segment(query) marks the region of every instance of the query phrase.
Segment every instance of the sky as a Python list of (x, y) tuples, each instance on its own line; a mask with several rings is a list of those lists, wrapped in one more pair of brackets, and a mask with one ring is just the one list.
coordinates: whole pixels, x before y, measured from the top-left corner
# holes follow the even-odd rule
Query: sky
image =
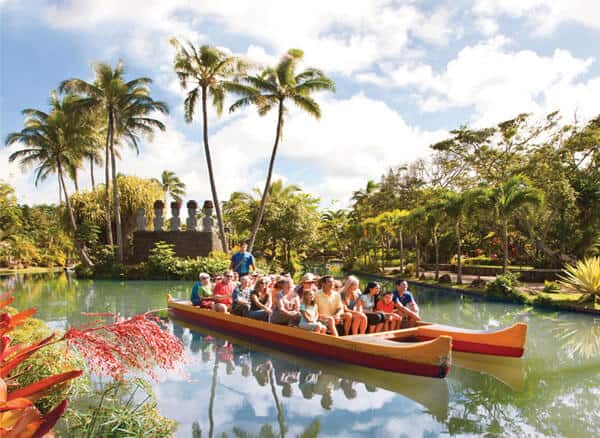
[[(151, 76), (153, 97), (169, 103), (170, 115), (162, 117), (168, 129), (143, 142), (140, 154), (124, 148), (118, 172), (158, 178), (163, 170), (172, 170), (187, 184), (187, 199), (210, 199), (210, 191), (202, 142), (201, 116), (186, 124), (183, 115), (184, 91), (180, 87), (172, 67), (174, 51), (168, 42), (171, 37), (217, 46), (266, 66), (275, 64), (290, 47), (304, 50), (304, 67), (318, 67), (336, 82), (336, 93), (317, 94), (323, 117), (318, 121), (290, 107), (275, 167), (275, 177), (319, 197), (323, 208), (346, 206), (353, 191), (363, 188), (369, 179), (378, 179), (388, 168), (431, 155), (430, 144), (448, 137), (448, 131), (463, 125), (478, 127), (490, 126), (527, 111), (541, 116), (560, 109), (565, 121), (583, 121), (600, 114), (600, 0), (306, 0), (297, 3), (287, 0), (102, 0), (0, 0), (0, 138), (23, 128), (23, 108), (48, 109), (49, 94), (62, 80), (74, 77), (93, 80), (92, 63), (124, 61), (127, 78)], [(261, 117), (250, 107), (233, 115), (209, 113), (210, 140), (220, 200), (227, 199), (233, 191), (246, 191), (263, 186), (276, 128), (276, 114)], [(54, 176), (35, 187), (32, 168), (24, 171), (7, 157), (20, 146), (0, 146), (0, 179), (15, 187), (20, 204), (57, 203), (59, 186)], [(88, 168), (79, 172), (82, 189), (91, 187)], [(102, 169), (96, 168), (96, 177), (102, 179)]]

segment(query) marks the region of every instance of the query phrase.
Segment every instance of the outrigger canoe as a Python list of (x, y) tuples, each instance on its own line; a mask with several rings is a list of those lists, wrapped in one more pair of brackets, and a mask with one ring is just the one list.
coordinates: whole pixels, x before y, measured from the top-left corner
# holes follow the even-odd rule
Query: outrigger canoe
[(390, 340), (380, 339), (375, 343), (371, 338), (362, 339), (358, 336), (335, 337), (316, 333), (289, 326), (279, 325), (195, 307), (188, 300), (175, 300), (169, 295), (167, 299), (169, 314), (172, 318), (230, 333), (258, 342), (284, 349), (303, 353), (313, 356), (380, 370), (430, 377), (443, 378), (448, 374), (451, 364), (452, 339), (448, 336), (438, 336), (431, 340), (417, 341), (413, 339), (399, 340)]
[(452, 351), (507, 357), (519, 357), (523, 356), (526, 339), (527, 325), (523, 323), (517, 323), (510, 327), (493, 331), (472, 330), (420, 321), (414, 327), (410, 328), (364, 335), (356, 335), (344, 337), (359, 340), (370, 340), (375, 343), (381, 342), (414, 340), (415, 341), (422, 341), (435, 339), (441, 336), (452, 336)]

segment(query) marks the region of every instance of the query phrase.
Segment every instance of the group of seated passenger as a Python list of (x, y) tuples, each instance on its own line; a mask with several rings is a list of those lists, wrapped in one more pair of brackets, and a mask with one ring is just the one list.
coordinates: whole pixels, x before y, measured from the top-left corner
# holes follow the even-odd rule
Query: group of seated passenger
[(289, 273), (283, 273), (279, 275), (259, 275), (256, 271), (249, 275), (243, 275), (237, 279), (237, 274), (228, 270), (224, 275), (215, 277), (214, 286), (209, 275), (203, 272), (199, 276), (199, 281), (192, 287), (191, 300), (193, 305), (199, 307), (282, 325), (297, 326), (302, 329), (324, 334), (338, 336), (341, 330), (344, 334), (362, 334), (399, 329), (420, 319), (418, 307), (404, 280), (396, 280), (394, 290), (381, 292), (381, 286), (376, 282), (369, 282), (362, 294), (359, 288), (359, 280), (354, 276), (348, 276), (343, 284), (329, 275), (318, 277), (311, 273), (306, 273), (296, 287)]

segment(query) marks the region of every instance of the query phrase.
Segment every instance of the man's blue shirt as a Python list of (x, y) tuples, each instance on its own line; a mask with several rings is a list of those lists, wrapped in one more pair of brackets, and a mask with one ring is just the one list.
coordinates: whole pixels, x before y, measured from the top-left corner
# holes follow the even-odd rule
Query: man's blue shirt
[(233, 268), (238, 274), (243, 275), (248, 274), (249, 272), (250, 265), (254, 265), (254, 258), (252, 254), (248, 252), (238, 252), (233, 255), (231, 260), (232, 262)]
[(402, 296), (400, 296), (399, 292), (396, 290), (394, 290), (393, 301), (396, 303), (400, 303), (404, 306), (406, 306), (410, 303), (415, 301), (412, 295), (408, 290), (404, 292)]

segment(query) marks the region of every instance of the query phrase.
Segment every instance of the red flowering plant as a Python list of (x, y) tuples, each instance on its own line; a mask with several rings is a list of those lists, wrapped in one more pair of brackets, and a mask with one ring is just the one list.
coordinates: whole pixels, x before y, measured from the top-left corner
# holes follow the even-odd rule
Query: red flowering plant
[(76, 349), (84, 356), (91, 371), (100, 375), (110, 376), (116, 380), (122, 380), (128, 372), (140, 371), (156, 378), (155, 367), (165, 370), (172, 370), (183, 360), (184, 348), (182, 344), (177, 338), (166, 331), (163, 322), (158, 318), (150, 313), (143, 314), (124, 319), (117, 315), (109, 313), (84, 314), (90, 316), (100, 316), (113, 318), (114, 322), (105, 325), (102, 321), (97, 321), (82, 327), (72, 327), (65, 333), (64, 338), (69, 346)]
[[(50, 437), (55, 436), (51, 430), (67, 408), (68, 403), (65, 399), (43, 416), (33, 403), (53, 391), (55, 387), (81, 375), (83, 370), (71, 370), (50, 376), (20, 388), (13, 371), (28, 358), (44, 347), (63, 341), (70, 347), (77, 349), (87, 361), (91, 371), (101, 375), (106, 375), (120, 381), (128, 371), (143, 371), (154, 377), (154, 366), (167, 370), (174, 368), (183, 357), (183, 346), (176, 337), (168, 333), (159, 319), (148, 313), (124, 319), (112, 314), (102, 314), (102, 316), (111, 316), (114, 321), (109, 324), (97, 321), (81, 327), (71, 328), (61, 337), (57, 339), (54, 333), (39, 342), (28, 345), (22, 342), (11, 346), (11, 339), (7, 334), (32, 316), (36, 310), (32, 308), (12, 315), (8, 312), (0, 313), (0, 438), (17, 437)], [(0, 295), (0, 309), (3, 309), (13, 301), (12, 292)]]

